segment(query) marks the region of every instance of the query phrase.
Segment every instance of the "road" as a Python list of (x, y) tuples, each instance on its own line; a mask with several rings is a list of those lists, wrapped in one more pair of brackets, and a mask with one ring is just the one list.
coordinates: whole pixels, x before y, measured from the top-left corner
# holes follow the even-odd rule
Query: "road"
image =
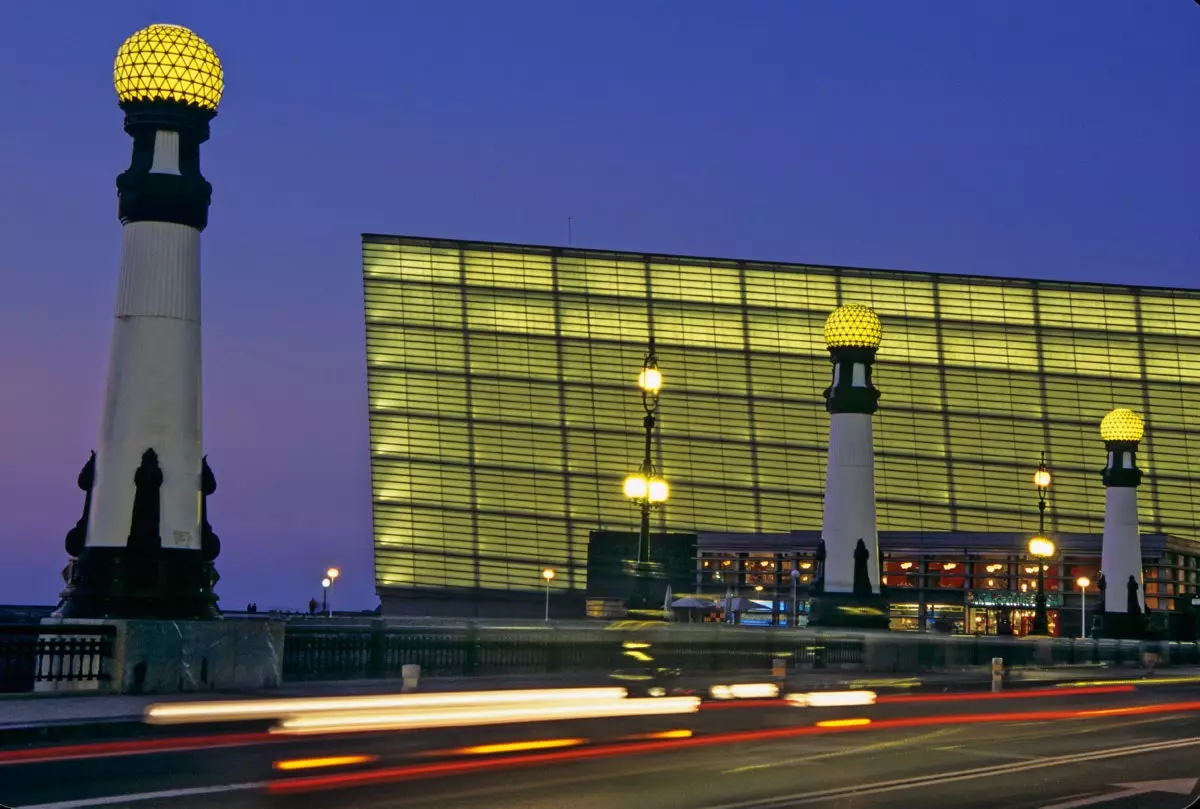
[[(81, 809), (104, 806), (175, 809), (309, 808), (552, 809), (781, 809), (792, 806), (873, 808), (1010, 807), (1014, 809), (1143, 808), (1183, 809), (1200, 795), (1200, 688), (1164, 685), (1127, 692), (1071, 693), (993, 700), (980, 695), (934, 695), (938, 701), (905, 700), (862, 708), (803, 709), (763, 702), (669, 718), (560, 723), (413, 733), (280, 740), (252, 732), (236, 739), (200, 739), (190, 750), (120, 750), (104, 746), (22, 763), (0, 757), (0, 799), (20, 809)], [(278, 762), (314, 763), (314, 758), (359, 757), (369, 760), (311, 769), (280, 772)], [(482, 748), (503, 742), (540, 746), (523, 752)]]

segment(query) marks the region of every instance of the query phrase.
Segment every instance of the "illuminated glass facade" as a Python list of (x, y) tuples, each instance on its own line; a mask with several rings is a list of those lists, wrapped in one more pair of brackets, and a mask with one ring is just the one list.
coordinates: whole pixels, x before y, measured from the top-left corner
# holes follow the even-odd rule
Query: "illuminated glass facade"
[(671, 483), (672, 499), (655, 517), (654, 531), (780, 532), (820, 527), (828, 419), (821, 394), (831, 375), (821, 328), (827, 315), (841, 303), (867, 303), (881, 316), (884, 333), (874, 376), (883, 397), (874, 420), (879, 528), (908, 531), (1025, 531), (1037, 528), (1036, 493), (1030, 479), (1043, 449), (1054, 476), (1047, 527), (1056, 532), (1099, 533), (1104, 512), (1102, 417), (1114, 407), (1129, 407), (1147, 420), (1140, 453), (1142, 530), (1196, 540), (1200, 469), (1200, 419), (1200, 294), (1195, 291), (959, 276), (367, 235), (363, 247), (377, 587), (384, 598), (419, 591), (485, 598), (539, 594), (545, 565), (557, 568), (554, 589), (583, 589), (590, 530), (635, 530), (639, 514), (622, 496), (621, 481), (641, 460), (641, 402), (636, 380), (651, 332), (665, 378), (654, 461)]

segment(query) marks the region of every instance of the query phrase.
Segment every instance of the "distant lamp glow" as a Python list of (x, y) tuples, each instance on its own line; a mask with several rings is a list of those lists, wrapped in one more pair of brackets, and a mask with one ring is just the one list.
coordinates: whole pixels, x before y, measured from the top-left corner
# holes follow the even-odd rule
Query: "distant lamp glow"
[(1051, 485), (1052, 479), (1051, 473), (1047, 469), (1039, 468), (1035, 473), (1033, 477), (1033, 481), (1036, 487), (1040, 489), (1048, 488)]
[(1105, 442), (1137, 442), (1141, 440), (1144, 434), (1144, 420), (1131, 410), (1123, 408), (1111, 410), (1103, 419), (1100, 426), (1100, 431), (1102, 438)]
[(1087, 576), (1082, 576), (1077, 579), (1076, 583), (1081, 589), (1085, 589), (1091, 585), (1091, 581)]
[(114, 85), (120, 102), (155, 101), (175, 102), (215, 112), (221, 99), (224, 81), (221, 63), (211, 46), (187, 28), (174, 25), (155, 24), (134, 33), (119, 48), (114, 65)]
[(548, 582), (555, 578), (556, 573), (553, 569), (549, 568), (545, 568), (542, 572), (542, 578)]
[(329, 578), (324, 578), (321, 583), (323, 588), (329, 588), (332, 584), (332, 580)]
[(874, 311), (868, 307), (860, 304), (847, 304), (838, 308), (827, 317), (824, 326), (824, 336), (826, 344), (829, 349), (848, 347), (878, 348), (882, 338), (882, 329), (880, 320)]
[(645, 476), (636, 474), (627, 477), (624, 482), (623, 487), (624, 496), (632, 500), (640, 500), (646, 497), (650, 486), (650, 482)]
[(669, 497), (669, 487), (667, 482), (661, 477), (654, 477), (649, 480), (648, 493), (650, 503), (661, 503), (666, 501)]
[(1029, 553), (1036, 558), (1045, 559), (1053, 556), (1056, 551), (1056, 547), (1053, 541), (1045, 537), (1034, 537), (1029, 541), (1028, 546)]
[(326, 577), (332, 581), (337, 579), (340, 575), (340, 569), (335, 567), (331, 567), (325, 573)]
[(661, 391), (663, 380), (662, 374), (656, 366), (647, 366), (640, 371), (638, 379), (638, 383), (640, 388), (648, 393), (657, 394)]

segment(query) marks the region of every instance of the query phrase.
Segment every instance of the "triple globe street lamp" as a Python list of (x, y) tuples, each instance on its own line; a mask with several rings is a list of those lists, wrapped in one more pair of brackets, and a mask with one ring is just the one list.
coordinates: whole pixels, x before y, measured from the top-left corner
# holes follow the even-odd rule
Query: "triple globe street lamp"
[(1045, 575), (1047, 560), (1054, 556), (1057, 550), (1054, 542), (1045, 536), (1045, 516), (1048, 490), (1052, 482), (1052, 478), (1047, 466), (1044, 451), (1041, 456), (1039, 465), (1033, 477), (1033, 481), (1038, 492), (1039, 526), (1039, 533), (1028, 542), (1028, 553), (1037, 560), (1038, 580), (1032, 635), (1050, 635), (1046, 600)]
[(668, 484), (656, 468), (652, 459), (653, 434), (659, 410), (659, 398), (663, 383), (663, 376), (659, 368), (652, 337), (638, 379), (643, 404), (644, 450), (642, 462), (634, 473), (626, 477), (623, 483), (623, 492), (626, 498), (639, 506), (641, 520), (634, 574), (638, 578), (640, 599), (645, 602), (649, 594), (646, 590), (653, 566), (650, 557), (650, 515), (653, 507), (660, 506), (668, 500), (670, 493)]

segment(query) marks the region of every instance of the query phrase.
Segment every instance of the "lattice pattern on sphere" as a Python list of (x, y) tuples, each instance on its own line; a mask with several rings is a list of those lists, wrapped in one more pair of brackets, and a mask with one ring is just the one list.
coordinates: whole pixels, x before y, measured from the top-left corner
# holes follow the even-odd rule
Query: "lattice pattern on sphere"
[(123, 43), (118, 52), (114, 66), (114, 84), (120, 102), (165, 100), (179, 102), (215, 111), (220, 101), (223, 90), (223, 70), (216, 54), (206, 42), (188, 29), (180, 26), (156, 24), (136, 32)]
[(882, 329), (880, 320), (873, 310), (861, 304), (847, 304), (836, 309), (827, 319), (824, 326), (824, 337), (828, 348), (846, 347), (861, 347), (878, 348), (882, 338)]
[(1144, 433), (1144, 420), (1130, 409), (1120, 408), (1111, 411), (1102, 419), (1100, 430), (1103, 441), (1140, 441)]

